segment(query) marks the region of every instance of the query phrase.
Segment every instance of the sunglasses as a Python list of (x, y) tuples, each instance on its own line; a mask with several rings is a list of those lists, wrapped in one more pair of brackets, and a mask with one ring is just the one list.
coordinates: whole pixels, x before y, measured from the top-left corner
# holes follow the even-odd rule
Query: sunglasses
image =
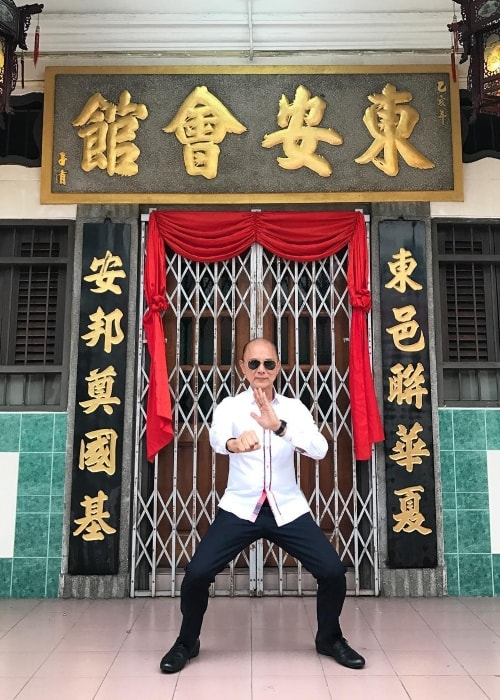
[(255, 370), (262, 364), (266, 370), (274, 370), (276, 366), (276, 361), (269, 359), (265, 360), (262, 362), (256, 359), (250, 359), (247, 363), (248, 368), (251, 370)]

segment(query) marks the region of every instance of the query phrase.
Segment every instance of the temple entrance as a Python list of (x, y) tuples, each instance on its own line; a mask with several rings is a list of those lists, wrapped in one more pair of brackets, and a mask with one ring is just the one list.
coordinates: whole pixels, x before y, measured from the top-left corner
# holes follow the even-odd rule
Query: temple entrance
[[(164, 320), (175, 438), (149, 465), (144, 457), (145, 399), (147, 392), (147, 355), (141, 333), (138, 369), (140, 380), (136, 427), (137, 442), (135, 480), (132, 595), (178, 595), (184, 568), (214, 517), (227, 480), (228, 458), (211, 452), (208, 433), (213, 409), (225, 396), (236, 393), (245, 386), (237, 365), (244, 343), (259, 334), (275, 341), (283, 367), (276, 386), (281, 393), (300, 398), (311, 412), (330, 446), (327, 456), (318, 462), (296, 454), (297, 478), (309, 502), (312, 513), (348, 568), (348, 589), (355, 594), (378, 592), (375, 526), (375, 491), (372, 465), (366, 462), (356, 463), (353, 456), (348, 385), (349, 312), (346, 275), (347, 267), (347, 247), (334, 256), (313, 262), (295, 262), (278, 258), (256, 243), (243, 253), (225, 262), (203, 263), (187, 260), (166, 248), (168, 306)], [(217, 595), (301, 595), (315, 592), (315, 581), (300, 563), (267, 541), (260, 541), (240, 554), (216, 580), (212, 591)], [(147, 235), (147, 216), (143, 223), (143, 236)]]

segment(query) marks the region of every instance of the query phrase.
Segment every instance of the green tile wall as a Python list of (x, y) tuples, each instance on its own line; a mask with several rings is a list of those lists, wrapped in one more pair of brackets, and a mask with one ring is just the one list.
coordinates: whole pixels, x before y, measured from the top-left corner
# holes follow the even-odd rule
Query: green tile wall
[[(61, 555), (64, 482), (66, 470), (65, 457), (67, 425), (67, 415), (59, 413), (0, 413), (0, 452), (16, 452), (20, 453), (14, 557), (0, 560), (0, 597), (57, 597)], [(500, 595), (500, 554), (492, 554), (490, 548), (489, 513), (486, 450), (500, 450), (500, 409), (439, 409), (439, 438), (442, 478), (444, 541), (449, 595)]]
[(500, 555), (491, 553), (487, 464), (487, 450), (500, 450), (500, 409), (439, 409), (439, 441), (442, 479), (444, 544), (447, 569), (448, 595), (487, 596), (500, 595)]
[(0, 598), (57, 597), (62, 551), (62, 529), (67, 419), (66, 413), (0, 413), (0, 452), (19, 452), (19, 468), (14, 556), (9, 559), (0, 558)]

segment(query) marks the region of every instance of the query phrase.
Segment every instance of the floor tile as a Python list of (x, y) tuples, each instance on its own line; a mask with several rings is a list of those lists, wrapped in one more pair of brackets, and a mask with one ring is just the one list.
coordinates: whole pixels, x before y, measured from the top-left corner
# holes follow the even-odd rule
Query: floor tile
[(446, 648), (444, 644), (432, 630), (428, 629), (379, 629), (374, 633), (382, 649), (389, 650), (440, 650), (444, 651)]
[(399, 676), (414, 675), (432, 676), (455, 675), (466, 675), (466, 671), (452, 654), (446, 651), (398, 651), (388, 650), (386, 653), (389, 661)]
[(377, 700), (408, 700), (408, 695), (401, 684), (400, 679), (394, 676), (378, 676), (368, 675), (368, 669), (365, 669), (355, 676), (331, 676), (327, 677), (328, 686), (331, 693), (331, 697), (337, 700)]
[(121, 678), (158, 675), (160, 672), (159, 667), (159, 663), (164, 652), (148, 650), (149, 651), (121, 651), (116, 655), (108, 673), (108, 677), (117, 677)]
[(292, 677), (300, 676), (304, 677), (309, 676), (323, 676), (323, 668), (320, 661), (319, 656), (313, 649), (306, 651), (257, 651), (252, 653), (252, 675), (254, 678), (267, 676), (275, 676)]
[(486, 700), (487, 696), (471, 678), (460, 676), (404, 676), (400, 679), (407, 690), (412, 700), (428, 700), (434, 698), (444, 698), (448, 697), (454, 700)]
[(183, 677), (217, 677), (220, 679), (231, 679), (235, 677), (248, 680), (251, 676), (252, 662), (253, 655), (243, 651), (229, 651), (221, 653), (217, 650), (206, 649), (200, 651), (200, 655), (191, 661), (182, 672)]
[(300, 651), (298, 650), (310, 651), (315, 649), (314, 642), (314, 637), (311, 629), (298, 627), (290, 628), (277, 627), (269, 628), (257, 628), (252, 630), (251, 648), (253, 652), (260, 651), (272, 650), (289, 651)]
[(473, 675), (472, 678), (481, 689), (486, 693), (487, 697), (491, 700), (497, 700), (500, 696), (500, 675), (497, 673), (496, 675), (486, 676), (479, 676)]
[(182, 675), (179, 679), (173, 696), (174, 700), (215, 700), (252, 700), (252, 685), (249, 677), (241, 678), (233, 677), (227, 682), (221, 682), (221, 679), (213, 676), (186, 676)]
[(44, 662), (51, 651), (39, 652), (18, 652), (4, 651), (0, 653), (0, 679), (8, 677), (30, 678)]
[(60, 652), (56, 650), (49, 657), (40, 667), (34, 675), (41, 678), (76, 677), (99, 677), (103, 678), (106, 674), (115, 656), (114, 652), (89, 651), (85, 652)]
[(177, 685), (180, 678), (178, 675), (171, 675), (157, 673), (151, 676), (121, 677), (106, 677), (102, 682), (95, 696), (94, 700), (130, 700), (140, 698), (147, 700), (172, 700)]
[(331, 700), (331, 696), (326, 678), (314, 676), (305, 678), (272, 676), (263, 678), (259, 677), (253, 679), (252, 686), (252, 700), (304, 700), (307, 698), (314, 698), (314, 700)]
[(32, 678), (23, 688), (20, 693), (16, 696), (16, 700), (41, 700), (46, 698), (52, 700), (82, 700), (93, 700), (99, 687), (102, 682), (102, 678), (78, 677), (52, 677), (50, 678)]
[(25, 678), (10, 678), (2, 677), (0, 680), (0, 700), (14, 700), (22, 688), (30, 680)]
[(488, 629), (484, 630), (436, 630), (436, 635), (450, 651), (457, 651), (464, 650), (468, 651), (491, 650), (495, 649), (500, 650), (500, 635), (491, 630)]
[(343, 700), (432, 700), (445, 697), (461, 700), (500, 699), (500, 600), (483, 598), (399, 599), (347, 598), (342, 619), (343, 630), (351, 645), (367, 658), (364, 670), (350, 670), (315, 652), (316, 604), (315, 598), (217, 599), (211, 600), (201, 635), (201, 653), (178, 674), (161, 674), (158, 661), (176, 639), (180, 624), (179, 600), (170, 598), (110, 600), (0, 600), (0, 700), (107, 700), (111, 698), (134, 700), (143, 695), (148, 700), (226, 700), (291, 700), (309, 698)]
[(458, 651), (454, 652), (455, 656), (469, 674), (474, 675), (494, 676), (500, 674), (500, 650), (465, 651)]

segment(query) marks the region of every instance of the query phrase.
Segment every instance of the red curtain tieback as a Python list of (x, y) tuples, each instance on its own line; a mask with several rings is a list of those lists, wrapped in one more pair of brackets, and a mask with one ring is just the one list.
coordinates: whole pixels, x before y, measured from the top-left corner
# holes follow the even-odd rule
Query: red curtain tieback
[(162, 312), (166, 310), (168, 306), (167, 301), (165, 297), (160, 295), (154, 295), (151, 302), (149, 309), (154, 312)]
[(366, 313), (370, 312), (371, 306), (371, 292), (367, 289), (357, 291), (353, 292), (350, 296), (350, 303), (353, 308), (360, 308)]

